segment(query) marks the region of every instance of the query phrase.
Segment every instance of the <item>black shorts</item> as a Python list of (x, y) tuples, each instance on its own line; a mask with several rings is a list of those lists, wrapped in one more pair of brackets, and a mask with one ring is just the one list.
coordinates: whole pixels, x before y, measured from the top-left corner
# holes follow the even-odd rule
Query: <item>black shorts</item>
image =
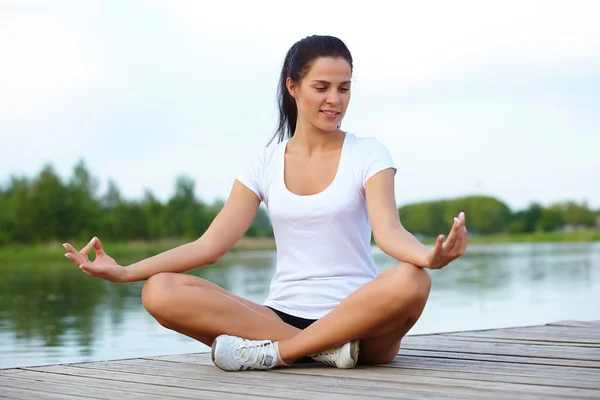
[(277, 314), (284, 322), (297, 328), (303, 330), (309, 326), (317, 320), (303, 318), (294, 316), (278, 310), (268, 306), (266, 306)]

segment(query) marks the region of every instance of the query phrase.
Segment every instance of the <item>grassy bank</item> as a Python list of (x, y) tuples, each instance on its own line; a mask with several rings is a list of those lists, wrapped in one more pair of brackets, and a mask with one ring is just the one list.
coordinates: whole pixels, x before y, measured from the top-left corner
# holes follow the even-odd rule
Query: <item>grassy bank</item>
[(470, 235), (469, 239), (469, 243), (478, 244), (509, 243), (521, 243), (560, 242), (587, 242), (600, 241), (600, 230), (581, 230), (583, 231), (565, 232), (533, 233), (511, 234), (475, 235)]
[[(470, 235), (468, 244), (520, 243), (559, 242), (587, 242), (600, 241), (600, 230), (584, 230), (586, 231), (543, 233), (518, 234), (474, 235)], [(185, 243), (187, 241), (174, 239), (150, 242), (103, 243), (105, 250), (112, 256), (117, 257), (131, 255), (138, 257), (148, 257)], [(35, 245), (13, 245), (0, 247), (0, 260), (24, 258), (53, 257), (60, 257), (64, 252), (60, 242)], [(244, 237), (234, 247), (231, 251), (262, 250), (270, 250), (275, 249), (274, 239), (268, 238), (258, 238)], [(85, 242), (72, 242), (78, 249), (84, 246)], [(425, 244), (432, 244), (434, 239), (424, 240)]]
[[(134, 255), (137, 257), (148, 257), (189, 242), (182, 239), (172, 239), (150, 242), (136, 241), (124, 243), (116, 243), (102, 242), (103, 247), (108, 254), (116, 258), (123, 256)], [(9, 245), (0, 247), (0, 260), (24, 258), (60, 257), (66, 252), (60, 242), (31, 245)], [(245, 237), (238, 242), (231, 251), (264, 250), (270, 250), (275, 249), (275, 244), (273, 239), (269, 238), (255, 238)], [(86, 242), (80, 241), (74, 241), (70, 244), (79, 249), (85, 246)]]

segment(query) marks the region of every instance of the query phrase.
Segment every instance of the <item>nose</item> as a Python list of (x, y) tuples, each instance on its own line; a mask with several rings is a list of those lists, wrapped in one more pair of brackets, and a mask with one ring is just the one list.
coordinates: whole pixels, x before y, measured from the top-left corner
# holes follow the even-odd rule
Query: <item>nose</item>
[(340, 99), (339, 94), (337, 90), (333, 89), (334, 90), (329, 91), (329, 93), (326, 100), (328, 104), (335, 105), (339, 104), (340, 103)]

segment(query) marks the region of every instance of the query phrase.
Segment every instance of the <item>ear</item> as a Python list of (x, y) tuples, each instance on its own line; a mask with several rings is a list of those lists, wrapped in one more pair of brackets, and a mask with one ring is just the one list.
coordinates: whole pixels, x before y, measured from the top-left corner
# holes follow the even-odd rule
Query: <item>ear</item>
[(293, 98), (296, 98), (297, 88), (297, 86), (295, 82), (289, 77), (286, 80), (286, 87), (288, 91)]

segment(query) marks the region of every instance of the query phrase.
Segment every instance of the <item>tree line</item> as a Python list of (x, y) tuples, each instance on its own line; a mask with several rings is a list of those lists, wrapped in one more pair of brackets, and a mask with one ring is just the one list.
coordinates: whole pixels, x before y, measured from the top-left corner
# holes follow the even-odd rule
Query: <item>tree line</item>
[(452, 220), (460, 211), (464, 211), (467, 217), (467, 226), (470, 233), (481, 234), (518, 233), (550, 232), (560, 230), (569, 227), (573, 229), (590, 228), (597, 226), (600, 215), (600, 210), (593, 210), (584, 202), (580, 204), (573, 201), (558, 203), (545, 207), (537, 203), (530, 204), (526, 209), (513, 211), (503, 202), (495, 198), (487, 196), (469, 196), (454, 199), (433, 201), (407, 205), (398, 209), (403, 224), (410, 232), (431, 236), (446, 232)]
[[(202, 235), (223, 206), (222, 200), (208, 205), (196, 197), (194, 191), (194, 180), (184, 175), (177, 177), (173, 194), (165, 203), (158, 200), (151, 191), (146, 190), (141, 200), (124, 199), (115, 183), (109, 180), (105, 193), (99, 193), (98, 182), (82, 162), (75, 164), (71, 178), (63, 181), (51, 165), (47, 165), (33, 178), (12, 176), (0, 189), (0, 245), (15, 243), (39, 243), (77, 239), (85, 240), (95, 235), (110, 241), (153, 240), (168, 238), (180, 238), (193, 239)], [(600, 212), (592, 210), (584, 203), (567, 202), (546, 207), (534, 203), (524, 210), (513, 211), (503, 202), (495, 198), (483, 196), (469, 196), (455, 199), (434, 201), (407, 205), (399, 208), (399, 213), (404, 226), (411, 232), (431, 236), (447, 232), (454, 216), (460, 211), (466, 211), (470, 232), (484, 234), (509, 232), (516, 233), (558, 230), (568, 225), (590, 227), (595, 226)], [(270, 237), (274, 234), (266, 211), (261, 207), (246, 236)]]

